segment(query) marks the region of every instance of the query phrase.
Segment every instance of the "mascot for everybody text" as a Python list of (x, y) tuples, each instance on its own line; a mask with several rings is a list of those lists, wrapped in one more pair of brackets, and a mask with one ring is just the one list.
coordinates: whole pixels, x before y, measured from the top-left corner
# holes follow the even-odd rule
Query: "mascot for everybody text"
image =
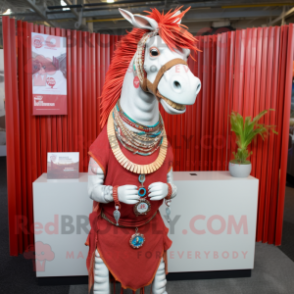
[(178, 8), (165, 14), (153, 8), (148, 16), (136, 15), (122, 9), (118, 9), (123, 17), (135, 27), (132, 31), (122, 38), (118, 44), (108, 71), (101, 98), (102, 110), (101, 124), (103, 128), (98, 137), (90, 147), (90, 158), (88, 174), (88, 193), (93, 202), (93, 211), (90, 215), (91, 229), (86, 243), (89, 247), (87, 266), (89, 273), (89, 288), (93, 288), (93, 294), (110, 294), (110, 277), (121, 284), (121, 293), (127, 288), (144, 293), (144, 287), (152, 283), (152, 294), (166, 294), (166, 251), (171, 247), (171, 240), (167, 237), (168, 231), (159, 212), (159, 208), (165, 199), (167, 217), (170, 213), (170, 200), (177, 195), (177, 187), (173, 184), (172, 171), (173, 156), (171, 147), (168, 143), (162, 118), (159, 111), (159, 102), (168, 114), (183, 114), (186, 106), (194, 103), (201, 87), (201, 81), (191, 73), (186, 62), (191, 50), (196, 51), (196, 40), (180, 22), (187, 10), (182, 12)]

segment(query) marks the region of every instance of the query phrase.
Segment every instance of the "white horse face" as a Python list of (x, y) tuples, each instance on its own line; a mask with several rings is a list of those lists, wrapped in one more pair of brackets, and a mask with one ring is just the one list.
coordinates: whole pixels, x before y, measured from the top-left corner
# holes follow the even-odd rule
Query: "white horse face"
[[(184, 113), (186, 109), (185, 105), (190, 105), (194, 104), (197, 96), (201, 88), (201, 83), (198, 77), (194, 76), (187, 65), (176, 62), (170, 68), (166, 67), (166, 64), (176, 59), (186, 61), (190, 53), (190, 49), (183, 49), (180, 51), (171, 51), (158, 34), (149, 39), (146, 43), (144, 65), (144, 69), (147, 74), (147, 86), (149, 90), (148, 83), (151, 85), (153, 94), (157, 96), (159, 99), (166, 112), (170, 114), (180, 114)], [(147, 30), (154, 31), (158, 28), (158, 24), (154, 19), (139, 15), (134, 15), (128, 11), (121, 9), (119, 10), (123, 17), (127, 20), (135, 27)], [(158, 75), (161, 77), (158, 83)], [(157, 85), (156, 89), (152, 85)], [(165, 74), (159, 74), (163, 72)]]
[[(188, 67), (188, 66), (181, 64), (176, 64), (166, 71), (161, 78), (157, 88), (160, 97), (160, 101), (166, 112), (173, 114), (180, 114), (186, 111), (185, 105), (190, 105), (194, 104), (197, 96), (201, 88), (201, 83), (198, 77), (194, 76)], [(161, 38), (161, 37), (157, 35), (151, 38), (150, 38), (146, 45), (144, 68), (147, 74), (147, 79), (152, 83), (154, 82), (159, 70), (168, 62), (174, 59), (181, 59), (186, 61), (190, 53), (190, 49), (183, 49), (182, 52), (178, 51), (171, 51)]]

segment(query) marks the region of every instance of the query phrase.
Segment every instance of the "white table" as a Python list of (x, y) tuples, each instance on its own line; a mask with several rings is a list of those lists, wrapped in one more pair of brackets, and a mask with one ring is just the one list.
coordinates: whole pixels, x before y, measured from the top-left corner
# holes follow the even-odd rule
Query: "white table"
[[(231, 177), (228, 172), (212, 171), (214, 172), (174, 172), (174, 182), (178, 187), (178, 195), (172, 202), (171, 224), (165, 223), (170, 229), (169, 236), (174, 243), (168, 252), (168, 269), (171, 273), (253, 269), (254, 265), (255, 240), (258, 194), (258, 179), (251, 177), (241, 179)], [(84, 245), (89, 229), (88, 216), (92, 209), (92, 202), (87, 195), (87, 173), (81, 173), (78, 180), (47, 180), (47, 175), (43, 174), (33, 184), (35, 239), (37, 245), (37, 252), (44, 255), (48, 254), (49, 260), (41, 261), (36, 257), (37, 268), (36, 273), (37, 277), (87, 276), (86, 263), (88, 247)], [(54, 254), (54, 258), (47, 251), (49, 247)], [(160, 209), (165, 216), (165, 204)], [(50, 247), (43, 245), (47, 243)]]

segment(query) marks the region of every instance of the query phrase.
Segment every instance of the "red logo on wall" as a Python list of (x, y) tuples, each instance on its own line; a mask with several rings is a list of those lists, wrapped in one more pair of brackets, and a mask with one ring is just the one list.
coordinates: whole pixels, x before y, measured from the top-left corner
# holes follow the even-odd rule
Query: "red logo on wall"
[(138, 76), (136, 76), (133, 81), (134, 87), (137, 88), (139, 87), (140, 83)]
[(48, 77), (46, 81), (47, 85), (48, 84), (52, 89), (53, 87), (56, 83), (55, 79), (52, 77)]
[(35, 38), (33, 42), (34, 43), (34, 47), (37, 48), (41, 48), (42, 47), (42, 43), (41, 39), (37, 38)]

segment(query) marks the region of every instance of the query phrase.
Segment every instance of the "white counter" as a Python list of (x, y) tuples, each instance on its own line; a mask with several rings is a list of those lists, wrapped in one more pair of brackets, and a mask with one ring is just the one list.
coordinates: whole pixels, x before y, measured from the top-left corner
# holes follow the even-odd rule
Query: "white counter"
[[(168, 252), (168, 260), (169, 272), (187, 272), (244, 269), (252, 269), (254, 265), (254, 255), (258, 192), (258, 180), (252, 177), (242, 179), (230, 177), (229, 172), (174, 172), (174, 182), (178, 187), (178, 196), (172, 201), (171, 210), (172, 223), (166, 225), (171, 228), (169, 236), (174, 243)], [(84, 245), (89, 229), (88, 216), (92, 209), (92, 202), (87, 195), (87, 173), (81, 173), (78, 180), (48, 180), (45, 173), (33, 183), (34, 203), (35, 241), (37, 245), (36, 264), (36, 277), (80, 276), (87, 275), (86, 262), (88, 247)], [(161, 213), (165, 216), (165, 204), (161, 208)], [(44, 263), (44, 256), (49, 257)]]
[[(215, 171), (211, 172), (174, 172), (174, 179), (179, 191), (178, 195), (173, 201), (171, 207), (172, 208), (171, 219), (176, 223), (170, 225), (170, 237), (174, 243), (168, 253), (168, 260), (169, 272), (209, 271), (222, 270), (252, 269), (254, 265), (255, 239), (258, 196), (258, 181), (255, 177), (241, 178), (235, 178), (230, 176), (229, 172), (222, 172)], [(165, 207), (161, 206), (162, 215), (164, 215)]]

